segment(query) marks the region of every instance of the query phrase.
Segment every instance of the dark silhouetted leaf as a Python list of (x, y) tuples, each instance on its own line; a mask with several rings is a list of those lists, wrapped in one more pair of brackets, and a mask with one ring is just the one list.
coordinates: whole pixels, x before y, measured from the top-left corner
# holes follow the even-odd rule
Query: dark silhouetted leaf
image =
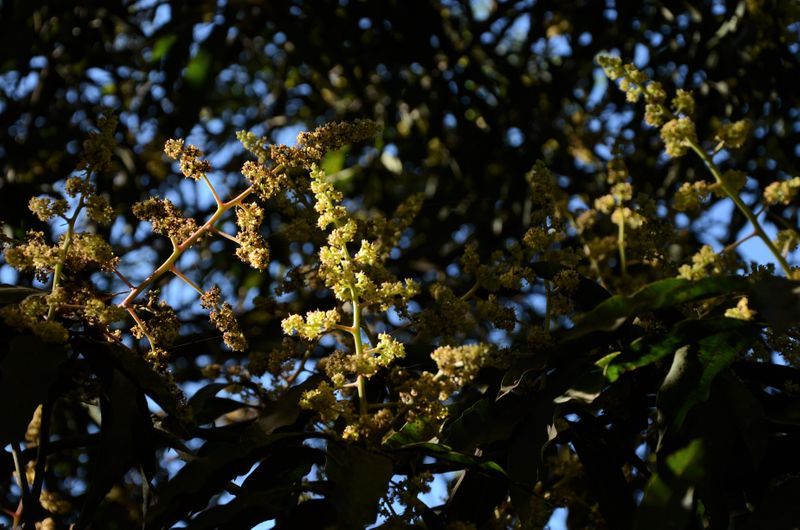
[[(612, 296), (609, 292), (596, 282), (580, 275), (579, 282), (571, 298), (575, 300), (575, 308), (579, 311), (588, 311)], [(554, 262), (536, 262), (531, 264), (531, 268), (535, 271), (538, 276), (546, 279), (551, 280), (559, 273), (565, 270), (575, 270)]]
[(206, 506), (211, 496), (219, 492), (229, 481), (246, 472), (257, 462), (270, 454), (272, 445), (285, 440), (303, 440), (307, 435), (300, 433), (273, 433), (277, 429), (293, 424), (300, 415), (299, 399), (302, 393), (318, 384), (318, 379), (314, 378), (288, 390), (279, 400), (273, 401), (260, 419), (249, 425), (234, 438), (209, 442), (201, 449), (202, 456), (190, 461), (167, 483), (157, 490), (158, 501), (150, 511), (149, 528), (157, 528), (170, 525), (186, 515)]
[(275, 518), (279, 513), (287, 508), (294, 500), (292, 492), (283, 487), (279, 487), (268, 490), (243, 493), (225, 505), (213, 507), (198, 514), (190, 523), (190, 528), (197, 530), (249, 530), (261, 522)]
[(361, 528), (375, 521), (378, 502), (385, 493), (393, 469), (392, 462), (387, 457), (367, 450), (355, 445), (332, 442), (328, 444), (325, 470), (333, 486), (330, 498), (337, 511), (340, 528)]
[(540, 478), (542, 467), (542, 452), (548, 442), (552, 439), (554, 407), (552, 400), (539, 399), (534, 401), (509, 443), (507, 470), (512, 482), (510, 489), (511, 502), (523, 521), (528, 521), (533, 517), (535, 506), (532, 490), (536, 483)]
[(154, 371), (151, 365), (140, 356), (120, 344), (96, 341), (80, 337), (75, 343), (83, 354), (92, 355), (94, 363), (107, 363), (110, 359), (117, 368), (128, 376), (144, 393), (150, 397), (166, 412), (175, 418), (181, 417), (183, 406), (180, 400), (177, 388), (169, 385), (163, 376)]
[(604, 430), (590, 414), (581, 417), (579, 421), (570, 423), (570, 439), (583, 466), (594, 494), (598, 498), (600, 510), (610, 527), (621, 530), (631, 529), (635, 505), (632, 491), (622, 470), (622, 463), (608, 441)]
[(216, 442), (212, 449), (204, 450), (204, 455), (186, 463), (171, 480), (156, 491), (157, 502), (151, 509), (149, 527), (154, 529), (169, 526), (189, 514), (205, 507), (212, 496), (220, 491), (233, 479), (247, 472), (254, 463), (268, 454), (271, 445), (292, 436), (288, 434), (265, 434), (255, 423), (248, 427), (238, 440), (227, 442)]
[(66, 352), (63, 345), (46, 343), (34, 336), (26, 334), (20, 334), (11, 337), (0, 363), (0, 403), (6, 404), (0, 408), (0, 445), (4, 446), (9, 442), (22, 440), (36, 408), (45, 401), (58, 376), (60, 367), (66, 359)]
[(335, 528), (337, 511), (333, 504), (327, 499), (309, 499), (295, 506), (288, 507), (289, 511), (286, 515), (277, 519), (275, 529), (278, 530), (293, 530), (297, 529), (318, 530), (323, 530), (329, 528)]
[(752, 514), (744, 526), (744, 530), (760, 530), (764, 529), (775, 530), (795, 530), (800, 527), (800, 486), (800, 477), (790, 477), (778, 483), (765, 493), (764, 500)]
[(115, 370), (104, 377), (104, 394), (101, 398), (101, 407), (102, 419), (99, 445), (96, 453), (93, 457), (89, 485), (79, 519), (75, 526), (78, 530), (88, 525), (96, 508), (115, 483), (122, 479), (126, 472), (134, 466), (145, 468), (151, 475), (154, 467), (154, 451), (151, 419), (144, 395), (121, 371)]
[(38, 289), (29, 287), (0, 284), (0, 307), (21, 302), (28, 297), (34, 295), (44, 295), (49, 292)]
[(203, 425), (215, 421), (218, 417), (249, 405), (229, 398), (221, 397), (217, 397), (216, 394), (230, 385), (226, 383), (213, 383), (201, 388), (190, 398), (188, 403), (192, 411), (192, 417), (195, 423), (199, 425)]
[(764, 320), (777, 330), (783, 330), (800, 324), (800, 282), (778, 277), (766, 277), (759, 280), (752, 288), (751, 301), (752, 306), (757, 312), (756, 318)]
[(319, 449), (302, 445), (292, 445), (284, 447), (276, 447), (253, 472), (249, 474), (242, 486), (243, 490), (268, 489), (279, 486), (287, 486), (300, 483), (305, 476), (309, 473), (313, 465), (323, 466), (325, 462), (325, 452)]
[(521, 401), (517, 396), (510, 395), (499, 400), (488, 398), (479, 400), (446, 426), (442, 434), (442, 442), (458, 451), (467, 453), (473, 451), (478, 445), (504, 439), (508, 439), (516, 425), (523, 419), (524, 411)]

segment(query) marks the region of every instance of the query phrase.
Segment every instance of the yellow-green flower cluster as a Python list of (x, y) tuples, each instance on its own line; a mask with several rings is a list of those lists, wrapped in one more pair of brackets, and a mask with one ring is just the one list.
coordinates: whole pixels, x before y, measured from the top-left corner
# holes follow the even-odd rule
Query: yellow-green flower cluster
[(170, 139), (165, 143), (164, 152), (171, 158), (179, 161), (180, 170), (186, 178), (198, 180), (206, 176), (211, 169), (209, 161), (203, 159), (204, 153), (194, 145), (185, 145), (183, 139)]
[(219, 331), (223, 333), (223, 342), (234, 351), (244, 351), (247, 347), (247, 341), (233, 312), (233, 308), (228, 302), (224, 302), (220, 307), (210, 313), (210, 319), (212, 323)]
[(26, 235), (26, 241), (24, 243), (9, 247), (4, 250), (4, 257), (7, 264), (22, 272), (33, 271), (40, 280), (45, 281), (49, 273), (53, 271), (60, 258), (60, 253), (57, 247), (49, 245), (45, 241), (44, 233), (37, 231), (29, 231)]
[(349, 409), (349, 405), (347, 402), (338, 400), (333, 389), (328, 383), (323, 381), (316, 389), (306, 391), (303, 395), (299, 403), (302, 408), (315, 411), (319, 414), (321, 421), (326, 422), (336, 421), (340, 416), (348, 415)]
[(440, 372), (460, 388), (474, 380), (481, 368), (486, 366), (501, 367), (506, 363), (500, 357), (495, 347), (485, 343), (456, 346), (443, 346), (438, 348), (431, 353), (431, 358), (435, 361)]
[(79, 271), (91, 266), (96, 266), (103, 270), (110, 270), (118, 260), (114, 255), (111, 247), (99, 234), (83, 233), (72, 234), (71, 243), (67, 249), (66, 254), (62, 256), (63, 241), (65, 236), (61, 236), (58, 245), (50, 245), (45, 242), (44, 233), (36, 231), (29, 231), (25, 242), (8, 248), (4, 252), (4, 256), (7, 263), (18, 270), (25, 272), (30, 271), (35, 272), (38, 278), (44, 281), (62, 259), (67, 267), (73, 271)]
[(661, 128), (661, 137), (665, 144), (667, 154), (673, 157), (683, 156), (691, 144), (697, 144), (697, 136), (692, 118), (695, 108), (694, 98), (690, 92), (679, 89), (672, 101), (673, 114), (665, 104), (668, 95), (660, 83), (648, 79), (645, 73), (639, 70), (632, 64), (623, 64), (620, 58), (600, 55), (597, 61), (611, 80), (619, 80), (619, 88), (625, 92), (627, 100), (633, 103), (644, 93), (645, 104), (645, 121), (652, 126)]
[(315, 167), (311, 171), (311, 188), (315, 198), (314, 209), (319, 214), (318, 227), (323, 230), (333, 226), (328, 236), (328, 245), (321, 247), (319, 254), (320, 261), (319, 276), (341, 301), (350, 301), (354, 296), (367, 306), (378, 306), (383, 312), (393, 305), (403, 306), (418, 293), (419, 287), (413, 280), (395, 281), (382, 265), (389, 254), (379, 254), (377, 241), (373, 242), (362, 240), (358, 252), (352, 257), (347, 245), (355, 239), (358, 228), (356, 221), (350, 217), (345, 207), (340, 204), (343, 199), (342, 194), (326, 181), (324, 172)]
[(290, 315), (284, 319), (281, 324), (283, 330), (288, 336), (296, 333), (302, 337), (309, 340), (314, 340), (324, 334), (333, 330), (340, 320), (340, 316), (336, 308), (328, 311), (323, 311), (317, 310), (308, 312), (304, 319), (301, 315), (295, 314)]
[(264, 216), (263, 208), (254, 203), (242, 203), (236, 207), (236, 213), (238, 230), (237, 237), (240, 246), (236, 250), (237, 257), (257, 270), (265, 270), (268, 266), (270, 257), (268, 244), (260, 233), (260, 229)]
[(674, 195), (673, 207), (678, 211), (683, 212), (695, 212), (699, 210), (702, 204), (708, 197), (711, 192), (710, 187), (712, 185), (705, 181), (699, 181), (694, 183), (684, 182)]
[(395, 417), (395, 413), (391, 410), (387, 408), (383, 408), (372, 414), (368, 414), (360, 415), (349, 422), (342, 432), (342, 439), (352, 441), (366, 440), (380, 435), (385, 432), (390, 428)]
[(56, 343), (66, 342), (69, 336), (66, 328), (60, 323), (54, 320), (44, 319), (49, 309), (49, 304), (46, 296), (30, 296), (18, 304), (8, 305), (0, 309), (0, 315), (6, 324), (13, 327), (29, 331), (45, 342)]
[(140, 312), (148, 314), (147, 320), (138, 323), (130, 330), (134, 337), (138, 338), (147, 337), (153, 347), (157, 345), (170, 346), (178, 336), (180, 323), (173, 308), (168, 305), (165, 301), (158, 299), (158, 293), (152, 290), (148, 295), (148, 300), (147, 304), (138, 307)]
[(766, 187), (764, 191), (764, 200), (767, 205), (779, 204), (788, 205), (794, 201), (800, 191), (800, 177), (794, 177), (787, 180), (773, 182)]
[(441, 283), (434, 283), (429, 290), (434, 303), (423, 311), (416, 320), (418, 328), (426, 335), (443, 335), (448, 338), (473, 330), (475, 326), (469, 302), (455, 295), (451, 288)]
[(82, 168), (92, 171), (100, 172), (108, 170), (111, 166), (111, 160), (115, 144), (114, 135), (118, 122), (117, 116), (106, 114), (99, 118), (98, 123), (98, 131), (90, 133), (88, 138), (83, 142), (83, 160), (81, 164)]
[(739, 300), (735, 308), (730, 308), (725, 311), (724, 316), (728, 318), (750, 321), (754, 319), (756, 312), (749, 307), (747, 297), (741, 297)]
[(675, 96), (672, 101), (672, 107), (675, 113), (687, 116), (693, 116), (695, 111), (695, 101), (691, 92), (682, 89), (678, 89)]
[(645, 218), (641, 214), (625, 205), (633, 199), (633, 190), (632, 185), (628, 182), (617, 182), (611, 186), (610, 193), (595, 199), (594, 204), (595, 210), (607, 215), (611, 215), (611, 221), (618, 225), (622, 223), (632, 228), (639, 228), (645, 222)]
[(725, 147), (736, 149), (742, 147), (752, 132), (752, 123), (748, 120), (740, 120), (735, 122), (721, 125), (716, 132), (715, 138), (720, 142), (724, 143)]
[(220, 304), (221, 300), (221, 289), (215, 285), (209, 289), (202, 294), (200, 301), (203, 308), (207, 309), (211, 309), (215, 308)]
[(252, 132), (243, 130), (236, 133), (236, 137), (242, 145), (245, 150), (249, 152), (257, 158), (259, 164), (263, 165), (266, 164), (269, 159), (269, 155), (267, 147), (267, 139)]
[(298, 354), (298, 341), (289, 337), (284, 337), (281, 343), (278, 347), (272, 349), (268, 352), (251, 352), (248, 357), (249, 360), (248, 369), (250, 373), (257, 376), (261, 376), (268, 373), (277, 378), (283, 376), (294, 369), (295, 359)]
[(64, 499), (56, 492), (41, 490), (39, 502), (44, 509), (53, 514), (62, 515), (68, 514), (72, 509), (72, 504), (68, 501)]
[(373, 232), (379, 235), (375, 245), (378, 249), (379, 254), (382, 260), (386, 259), (393, 248), (397, 246), (404, 232), (409, 228), (421, 209), (425, 198), (425, 193), (418, 193), (410, 196), (403, 201), (396, 209), (392, 216), (388, 218), (381, 216), (373, 221)]
[(168, 199), (152, 197), (144, 201), (134, 204), (132, 212), (139, 220), (150, 222), (155, 233), (162, 234), (179, 243), (183, 242), (198, 230), (196, 220), (184, 216), (183, 212)]
[(270, 146), (270, 152), (269, 157), (278, 165), (282, 165), (287, 168), (298, 167), (309, 169), (323, 158), (328, 151), (336, 150), (347, 144), (359, 142), (374, 137), (380, 130), (380, 125), (370, 120), (358, 120), (354, 122), (331, 122), (310, 132), (301, 132), (297, 138), (297, 147), (291, 147), (283, 145)]
[(692, 258), (692, 265), (687, 264), (683, 265), (679, 268), (679, 277), (691, 280), (698, 280), (709, 276), (710, 273), (717, 274), (721, 272), (722, 268), (720, 257), (710, 245), (704, 245)]
[(375, 374), (379, 368), (391, 366), (395, 360), (405, 357), (405, 346), (387, 333), (381, 333), (375, 346), (364, 351), (358, 355), (339, 350), (325, 358), (320, 365), (337, 388), (343, 386), (350, 377), (360, 375), (369, 377)]
[(288, 179), (286, 175), (283, 171), (271, 171), (260, 163), (250, 161), (246, 161), (242, 167), (242, 174), (247, 180), (251, 182), (260, 198), (265, 201), (273, 197), (285, 189), (288, 183)]
[(661, 138), (664, 143), (667, 154), (673, 157), (680, 157), (686, 154), (691, 144), (697, 144), (698, 140), (694, 123), (690, 117), (683, 117), (671, 120), (662, 126), (661, 131)]
[(374, 354), (378, 356), (376, 361), (378, 366), (389, 366), (395, 360), (405, 357), (405, 348), (403, 344), (395, 339), (390, 335), (386, 333), (381, 333), (378, 337), (378, 342), (372, 350), (369, 350), (365, 353)]
[(479, 318), (482, 320), (491, 322), (496, 328), (509, 331), (513, 331), (516, 324), (516, 315), (513, 308), (505, 307), (500, 303), (495, 294), (490, 294), (486, 300), (480, 299), (476, 300), (476, 312)]
[(778, 232), (775, 242), (776, 247), (785, 255), (797, 249), (800, 244), (800, 235), (795, 229), (786, 229)]
[(40, 221), (46, 222), (57, 216), (63, 218), (68, 208), (68, 202), (63, 199), (53, 199), (49, 197), (41, 196), (43, 197), (33, 197), (29, 200), (28, 207)]

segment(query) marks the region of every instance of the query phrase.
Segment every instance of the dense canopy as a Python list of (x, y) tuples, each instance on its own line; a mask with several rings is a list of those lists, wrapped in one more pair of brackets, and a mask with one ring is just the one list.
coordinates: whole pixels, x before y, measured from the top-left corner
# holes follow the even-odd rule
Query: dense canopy
[(800, 422), (800, 207), (800, 3), (777, 0), (674, 2), (444, 0), (144, 1), (134, 2), (0, 2), (0, 235), (4, 249), (0, 273), (0, 523), (28, 528), (250, 528), (265, 522), (278, 528), (543, 528), (550, 520), (553, 528), (794, 528), (798, 522)]

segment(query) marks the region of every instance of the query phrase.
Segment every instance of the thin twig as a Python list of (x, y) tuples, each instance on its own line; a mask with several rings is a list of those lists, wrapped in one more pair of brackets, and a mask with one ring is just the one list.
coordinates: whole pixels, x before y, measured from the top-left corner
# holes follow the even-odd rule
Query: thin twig
[[(21, 491), (20, 499), (22, 510), (29, 509), (30, 507), (30, 492), (26, 472), (26, 466), (23, 465), (23, 461), (21, 457), (21, 453), (15, 441), (9, 445), (11, 445), (12, 455), (20, 489)], [(18, 509), (18, 515), (20, 515), (24, 512)]]

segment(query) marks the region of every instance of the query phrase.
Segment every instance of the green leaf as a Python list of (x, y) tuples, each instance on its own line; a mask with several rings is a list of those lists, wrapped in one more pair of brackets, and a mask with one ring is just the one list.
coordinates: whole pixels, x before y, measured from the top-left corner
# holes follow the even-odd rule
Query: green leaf
[[(713, 335), (741, 332), (756, 336), (757, 331), (752, 323), (742, 320), (721, 317), (715, 318), (686, 320), (676, 323), (666, 335), (638, 339), (631, 344), (630, 348), (613, 357), (607, 356), (597, 362), (598, 366), (602, 364), (608, 379), (613, 382), (623, 373), (629, 371), (649, 365), (671, 355), (679, 348), (685, 345)], [(713, 357), (709, 357), (708, 362), (714, 362)]]
[(213, 57), (209, 50), (204, 48), (200, 48), (196, 55), (192, 57), (187, 66), (184, 74), (184, 78), (189, 85), (196, 87), (202, 86), (205, 82), (210, 73)]
[(689, 445), (667, 456), (666, 461), (668, 467), (675, 477), (697, 483), (702, 479), (702, 474), (703, 468), (699, 464), (703, 457), (703, 441), (700, 439), (693, 439)]
[(574, 341), (594, 332), (607, 332), (614, 331), (630, 318), (641, 312), (674, 307), (685, 303), (732, 292), (746, 290), (748, 285), (747, 279), (740, 277), (714, 277), (696, 281), (692, 281), (676, 278), (657, 281), (646, 286), (631, 295), (616, 295), (606, 300), (584, 315), (576, 325), (563, 335), (563, 341)]
[(212, 423), (219, 417), (245, 407), (252, 407), (249, 404), (228, 398), (220, 397), (213, 397), (206, 400), (202, 409), (195, 409), (193, 412), (193, 420), (198, 425), (202, 425)]
[(155, 62), (160, 60), (165, 57), (177, 40), (177, 34), (169, 34), (159, 38), (153, 45), (151, 61)]
[(635, 530), (684, 530), (693, 527), (695, 494), (696, 487), (703, 479), (705, 470), (704, 463), (704, 446), (701, 439), (695, 439), (687, 446), (667, 456), (664, 475), (654, 474), (646, 486), (644, 496), (636, 515)]
[(344, 169), (347, 154), (350, 149), (350, 146), (346, 146), (342, 148), (334, 151), (328, 152), (321, 162), (321, 167), (325, 174), (332, 176)]
[(36, 408), (46, 400), (51, 389), (57, 380), (60, 368), (66, 359), (66, 352), (63, 345), (42, 342), (39, 338), (26, 334), (18, 334), (13, 336), (7, 344), (3, 344), (5, 351), (0, 350), (0, 403), (4, 404), (0, 409), (0, 446), (4, 446), (8, 443), (22, 440)]
[(443, 443), (452, 447), (458, 451), (471, 452), (479, 445), (509, 438), (515, 427), (524, 417), (524, 408), (519, 397), (510, 395), (499, 400), (492, 398), (481, 399), (462, 412), (462, 414), (443, 429), (442, 438)]
[(487, 460), (483, 460), (455, 451), (447, 445), (429, 442), (423, 442), (408, 445), (397, 449), (397, 451), (406, 452), (417, 452), (426, 456), (432, 457), (440, 461), (456, 465), (453, 469), (463, 469), (467, 468), (482, 471), (489, 474), (506, 478), (508, 477), (506, 471), (494, 461)]
[(299, 405), (299, 402), (305, 392), (318, 387), (323, 378), (321, 374), (314, 374), (300, 384), (293, 387), (286, 391), (283, 396), (279, 399), (268, 402), (264, 407), (258, 421), (260, 428), (267, 433), (271, 433), (277, 429), (283, 427), (293, 424), (298, 420), (302, 411)]
[(406, 445), (426, 441), (435, 435), (435, 427), (426, 421), (419, 419), (408, 421), (397, 431), (392, 430), (384, 436), (382, 443), (383, 447), (390, 449), (401, 447)]
[(695, 347), (682, 347), (676, 351), (672, 365), (659, 391), (658, 398), (658, 407), (664, 418), (677, 428), (681, 426), (689, 410), (697, 404), (708, 399), (712, 384), (717, 375), (733, 363), (757, 338), (756, 333), (747, 333), (742, 326), (728, 331), (707, 336), (698, 340)]
[(567, 403), (571, 401), (590, 404), (599, 396), (606, 385), (607, 381), (603, 370), (594, 368), (580, 375), (576, 381), (563, 393), (554, 399), (554, 403), (559, 404)]
[(326, 473), (333, 485), (330, 498), (337, 511), (340, 528), (361, 528), (374, 522), (376, 517), (378, 502), (385, 493), (388, 483), (392, 476), (393, 466), (391, 460), (384, 456), (364, 449), (356, 445), (333, 442), (329, 442), (327, 450)]

